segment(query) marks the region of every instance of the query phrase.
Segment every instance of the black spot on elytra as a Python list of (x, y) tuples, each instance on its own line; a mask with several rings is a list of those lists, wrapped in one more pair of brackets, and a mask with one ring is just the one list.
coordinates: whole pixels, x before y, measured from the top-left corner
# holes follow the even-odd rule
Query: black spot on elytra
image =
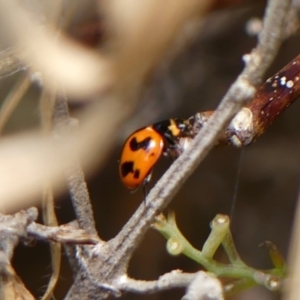
[(143, 140), (139, 142), (137, 141), (136, 137), (134, 137), (130, 140), (129, 144), (130, 150), (133, 151), (139, 151), (137, 150), (142, 149), (147, 150), (149, 146), (150, 140), (151, 142), (151, 137), (148, 137)]
[(125, 162), (121, 164), (121, 171), (122, 177), (126, 177), (129, 173), (134, 173), (134, 168), (133, 170), (134, 164), (134, 162), (130, 161), (126, 162)]
[(137, 179), (140, 177), (140, 171), (139, 170), (135, 170), (134, 173), (134, 178)]

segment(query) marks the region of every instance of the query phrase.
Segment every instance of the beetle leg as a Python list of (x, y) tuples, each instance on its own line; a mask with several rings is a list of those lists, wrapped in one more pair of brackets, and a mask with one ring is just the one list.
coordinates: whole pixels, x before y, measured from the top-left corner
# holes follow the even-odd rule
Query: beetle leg
[(143, 182), (143, 187), (144, 201), (146, 205), (146, 198), (148, 194), (147, 188), (147, 184), (150, 182), (152, 174), (152, 169), (151, 169), (146, 177)]

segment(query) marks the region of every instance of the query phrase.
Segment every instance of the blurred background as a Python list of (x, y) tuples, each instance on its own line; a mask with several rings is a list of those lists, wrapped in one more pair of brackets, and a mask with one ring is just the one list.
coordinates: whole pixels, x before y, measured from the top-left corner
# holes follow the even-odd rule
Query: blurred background
[[(254, 144), (242, 149), (223, 147), (215, 148), (180, 190), (167, 209), (175, 212), (178, 226), (186, 237), (196, 248), (201, 249), (210, 231), (209, 222), (219, 213), (231, 215), (231, 229), (236, 246), (242, 258), (250, 266), (260, 269), (270, 268), (271, 264), (266, 250), (258, 245), (267, 240), (272, 241), (287, 258), (295, 207), (299, 193), (300, 147), (300, 104), (296, 101)], [(114, 135), (115, 145), (106, 159), (105, 164), (87, 179), (99, 235), (105, 240), (113, 239), (144, 199), (142, 189), (131, 194), (120, 182), (118, 171), (118, 161), (124, 140), (136, 129), (172, 117), (188, 118), (198, 111), (213, 110), (243, 67), (242, 55), (251, 51), (258, 40), (246, 30), (250, 20), (263, 17), (266, 2), (261, 0), (251, 1), (227, 1), (228, 6), (218, 7), (211, 11), (200, 26), (196, 23), (189, 26), (178, 38), (173, 48), (155, 68), (148, 78), (133, 114)], [(137, 279), (154, 280), (159, 276), (174, 269), (180, 269), (186, 272), (195, 272), (201, 267), (184, 256), (172, 257), (165, 250), (165, 240), (160, 234), (150, 229), (134, 255), (129, 268), (129, 275)], [(46, 288), (51, 271), (48, 246), (42, 242), (30, 247), (21, 245), (16, 249), (13, 263), (16, 270), (29, 289), (36, 297), (40, 297)], [(33, 86), (16, 110), (6, 126), (4, 136), (38, 126), (39, 121), (38, 108), (38, 101), (41, 91), (38, 86)], [(68, 31), (70, 36), (92, 47), (102, 39), (104, 25), (101, 19), (95, 18), (95, 11), (88, 6), (85, 10), (77, 11)], [(268, 73), (270, 77), (298, 54), (300, 49), (299, 36), (295, 35), (285, 41)], [(67, 193), (57, 196), (56, 208), (60, 225), (74, 219), (74, 213)], [(259, 287), (246, 291), (231, 298), (243, 300), (254, 299), (271, 300), (280, 299), (280, 293), (272, 293), (264, 288)], [(56, 299), (62, 299), (72, 283), (72, 275), (65, 257), (64, 258), (59, 282), (55, 292)], [(119, 299), (145, 299), (149, 300), (180, 299), (185, 292), (179, 289), (152, 295), (125, 294)], [(155, 184), (171, 163), (170, 159), (162, 158), (155, 168), (149, 188)], [(0, 95), (3, 100), (20, 74), (14, 75), (0, 80)], [(72, 116), (77, 116), (89, 104), (77, 102), (70, 107)], [(217, 258), (224, 259), (221, 250)]]

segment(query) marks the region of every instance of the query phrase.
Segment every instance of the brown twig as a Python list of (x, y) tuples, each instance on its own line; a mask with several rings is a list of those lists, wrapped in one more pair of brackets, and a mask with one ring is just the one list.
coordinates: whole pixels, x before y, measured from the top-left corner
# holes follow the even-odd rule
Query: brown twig
[(300, 55), (295, 58), (276, 74), (268, 79), (259, 89), (255, 97), (248, 106), (253, 115), (253, 126), (254, 138), (262, 134), (285, 109), (296, 100), (300, 93)]
[[(266, 130), (275, 120), (281, 114), (297, 99), (300, 94), (300, 55), (298, 55), (282, 69), (264, 82), (258, 90), (250, 103), (240, 110), (225, 129), (218, 140), (218, 144), (229, 144), (236, 147), (245, 146), (249, 144), (266, 131)], [(198, 112), (188, 120), (193, 124), (193, 129), (196, 134), (205, 126), (215, 111)], [(178, 157), (189, 146), (193, 139), (191, 138), (182, 138), (179, 142), (179, 147), (171, 153), (174, 157)]]
[(51, 241), (59, 243), (68, 244), (97, 244), (99, 241), (98, 237), (92, 234), (90, 234), (83, 230), (78, 228), (77, 222), (71, 222), (71, 223), (59, 226), (47, 226), (33, 222), (27, 226), (27, 232), (29, 235), (37, 240)]
[(12, 257), (14, 248), (20, 240), (26, 240), (30, 237), (38, 240), (53, 241), (61, 243), (82, 244), (95, 244), (99, 243), (99, 239), (96, 235), (90, 234), (83, 230), (78, 228), (77, 220), (61, 226), (48, 226), (36, 223), (35, 221), (38, 216), (38, 211), (34, 206), (25, 211), (21, 211), (15, 214), (7, 215), (0, 214), (1, 249), (6, 254), (9, 259)]
[[(61, 264), (61, 245), (57, 243), (50, 242), (49, 245), (50, 249), (51, 261), (52, 273), (46, 290), (41, 300), (49, 300), (53, 296), (53, 292), (57, 283), (59, 276)], [(56, 215), (54, 198), (52, 185), (50, 181), (45, 182), (43, 190), (42, 207), (42, 215), (44, 224), (48, 226), (58, 226), (58, 221)], [(41, 128), (45, 134), (49, 134), (53, 126), (52, 122), (53, 116), (53, 110), (55, 99), (55, 95), (51, 94), (44, 90), (40, 98), (39, 109), (40, 107), (40, 114)]]

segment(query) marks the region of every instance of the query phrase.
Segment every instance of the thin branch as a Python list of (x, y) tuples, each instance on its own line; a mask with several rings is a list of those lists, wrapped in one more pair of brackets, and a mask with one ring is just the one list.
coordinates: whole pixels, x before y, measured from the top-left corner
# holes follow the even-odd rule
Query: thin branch
[[(80, 228), (85, 230), (88, 233), (97, 236), (94, 219), (93, 212), (89, 195), (83, 172), (76, 154), (76, 150), (74, 153), (69, 153), (73, 163), (64, 171), (66, 175), (72, 202), (78, 223)], [(55, 128), (55, 132), (61, 143), (64, 137), (74, 136), (74, 132), (77, 127), (77, 122), (70, 118), (69, 113), (67, 100), (64, 94), (58, 95), (54, 105), (53, 120)], [(64, 248), (68, 258), (74, 274), (78, 272), (79, 265), (78, 260), (76, 257), (76, 249), (66, 244)]]
[(174, 270), (169, 273), (167, 273), (159, 277), (158, 280), (150, 281), (137, 280), (129, 278), (125, 275), (120, 277), (115, 280), (114, 286), (120, 290), (126, 292), (130, 292), (144, 294), (149, 294), (163, 291), (164, 290), (169, 290), (175, 288), (187, 288), (187, 293), (184, 297), (184, 299), (189, 300), (198, 299), (196, 300), (206, 299), (209, 294), (211, 299), (219, 300), (223, 299), (221, 283), (215, 278), (202, 271), (195, 273), (184, 273), (179, 270)]
[[(83, 172), (78, 160), (75, 156), (73, 165), (70, 169), (66, 171), (67, 175), (67, 179), (71, 196), (72, 201), (75, 212), (80, 228), (85, 230), (90, 233), (97, 234), (94, 219), (93, 212), (89, 195)], [(56, 127), (56, 132), (62, 137), (66, 134), (73, 134), (75, 129), (74, 122), (69, 115), (68, 104), (65, 95), (58, 95), (54, 108), (54, 123)]]
[(174, 270), (169, 273), (167, 273), (161, 276), (156, 280), (151, 281), (139, 280), (132, 279), (125, 275), (121, 276), (115, 280), (114, 285), (120, 290), (126, 292), (140, 293), (145, 294), (149, 294), (157, 292), (174, 288), (184, 288), (188, 286), (196, 277), (197, 273), (184, 273), (180, 270)]
[[(46, 290), (41, 300), (50, 300), (53, 295), (53, 292), (57, 283), (59, 276), (61, 264), (61, 245), (58, 243), (49, 242), (50, 251), (51, 259), (51, 263), (52, 273)], [(43, 211), (43, 219), (44, 223), (48, 226), (58, 226), (58, 223), (55, 211), (54, 202), (53, 190), (51, 184), (49, 183), (44, 186), (42, 205)]]
[(38, 240), (50, 241), (67, 244), (96, 244), (99, 242), (99, 238), (92, 234), (90, 234), (83, 230), (77, 228), (77, 224), (71, 223), (63, 225), (57, 227), (51, 226), (47, 226), (33, 222), (29, 225), (28, 225), (26, 230), (29, 235), (30, 236)]
[[(59, 277), (61, 262), (61, 245), (57, 243), (50, 242), (49, 245), (50, 249), (51, 261), (52, 273), (46, 290), (41, 300), (50, 300), (52, 296)], [(43, 221), (45, 225), (50, 226), (58, 226), (58, 222), (55, 211), (55, 206), (54, 201), (53, 190), (51, 182), (46, 182), (43, 191), (42, 207)], [(54, 95), (52, 95), (44, 90), (40, 98), (40, 104), (39, 102), (41, 125), (42, 129), (47, 135), (51, 131), (52, 125), (53, 110), (55, 99)]]
[[(291, 6), (291, 0), (269, 0), (263, 22), (263, 28), (258, 37), (259, 41), (258, 46), (252, 51), (249, 63), (247, 67), (244, 71), (247, 75), (247, 68), (251, 74), (252, 82), (256, 85), (260, 83), (265, 72), (269, 66), (272, 62), (277, 53), (282, 41), (285, 36), (285, 28), (287, 21), (287, 13)], [(252, 68), (253, 66), (256, 70), (254, 73)]]
[(85, 230), (79, 229), (77, 221), (74, 221), (64, 225), (58, 226), (48, 226), (36, 223), (35, 221), (38, 216), (38, 211), (34, 206), (25, 211), (21, 211), (12, 215), (6, 215), (0, 214), (1, 249), (10, 259), (12, 256), (13, 248), (20, 239), (25, 240), (29, 237), (39, 240), (59, 242), (59, 243), (78, 244), (98, 244), (100, 241), (97, 236), (86, 232)]

